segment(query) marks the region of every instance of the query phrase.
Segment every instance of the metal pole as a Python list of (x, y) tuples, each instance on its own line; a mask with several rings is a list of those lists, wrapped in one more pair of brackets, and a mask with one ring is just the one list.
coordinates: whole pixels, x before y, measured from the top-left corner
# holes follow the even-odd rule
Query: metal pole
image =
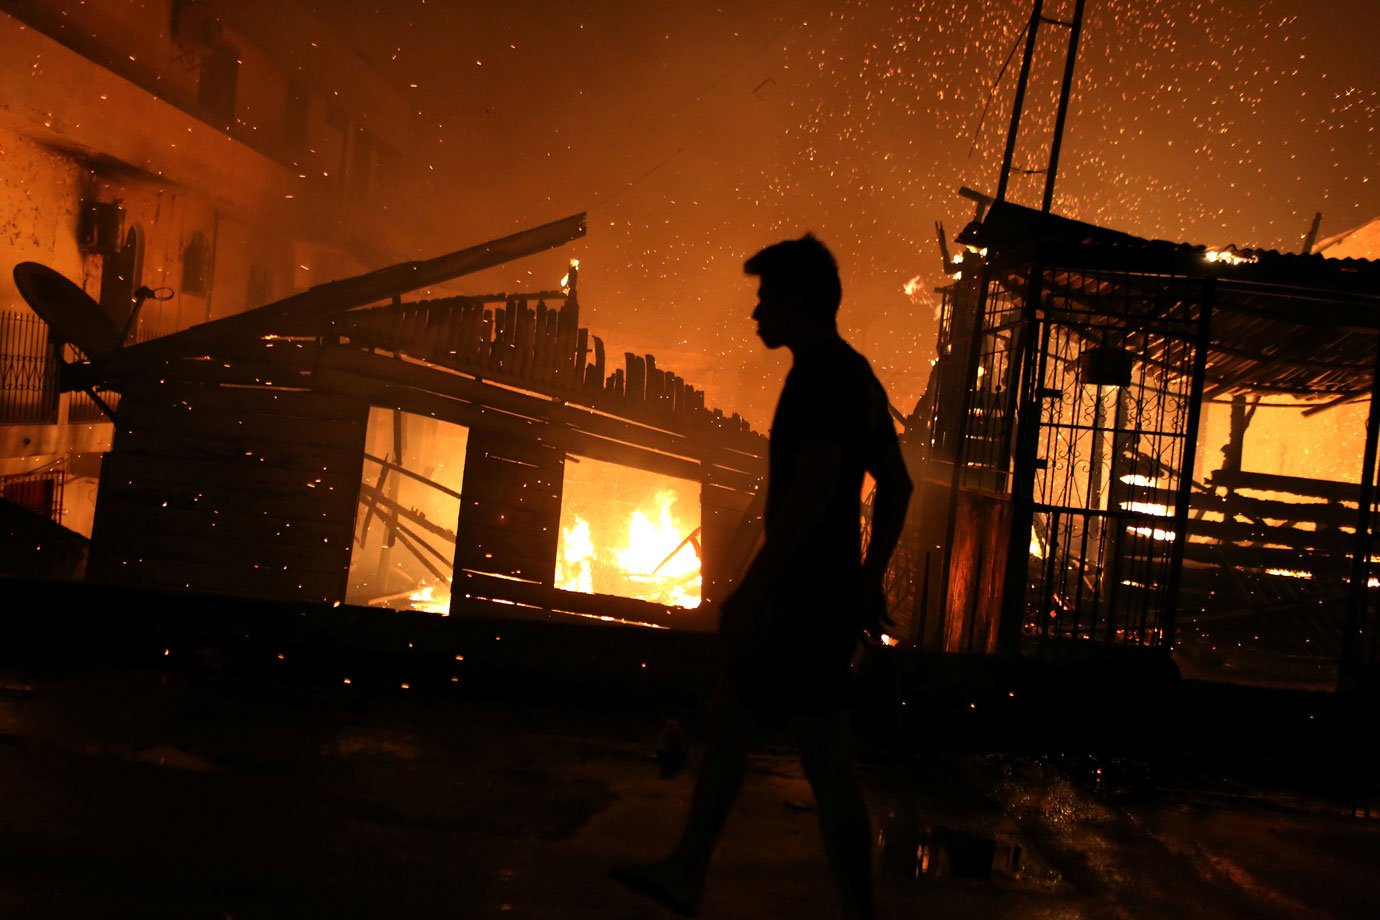
[[(1031, 263), (1022, 321), (1025, 327), (1020, 336), (1021, 350), (1012, 360), (1020, 363), (1017, 410), (1014, 422), (1016, 427), (1015, 452), (1011, 480), (1012, 509), (997, 640), (999, 654), (1013, 657), (1019, 654), (1029, 584), (1030, 544), (1034, 515), (1034, 490), (1037, 470), (1039, 439), (1044, 406), (1042, 393), (1047, 365), (1049, 335), (1045, 333), (1036, 344), (1039, 329), (1038, 308), (1043, 289), (1043, 266), (1037, 261)], [(1038, 359), (1032, 360), (1031, 349), (1040, 348)], [(1054, 537), (1048, 543), (1053, 554)]]
[[(988, 263), (984, 262), (980, 269), (971, 335), (961, 377), (962, 386), (957, 429), (957, 437), (951, 456), (952, 466), (940, 581), (941, 640), (948, 620), (948, 603), (960, 498), (963, 490), (963, 468), (966, 462), (967, 444), (977, 370), (981, 360), (981, 350), (990, 279)], [(958, 321), (956, 312), (953, 321)]]
[(1016, 88), (1011, 120), (995, 200), (999, 202), (1004, 201), (1009, 179), (1024, 102), (1034, 51), (1038, 27), (1041, 20), (1043, 0), (1034, 0), (1033, 10), (1027, 30), (1026, 43)]
[(1075, 9), (1070, 27), (1070, 38), (1058, 107), (1041, 209), (1044, 214), (1051, 210), (1053, 193), (1056, 179), (1067, 112), (1070, 99), (1084, 12), (1085, 0), (1076, 0)]
[(1380, 400), (1380, 340), (1378, 340), (1372, 378), (1370, 407), (1367, 424), (1353, 554), (1348, 612), (1343, 638), (1339, 668), (1339, 690), (1348, 689), (1359, 664), (1361, 647), (1359, 635), (1363, 625), (1369, 578), (1368, 571), (1372, 540), (1372, 505), (1374, 498), (1377, 455), (1377, 443), (1380, 439), (1380, 412), (1376, 403)]
[(1175, 499), (1174, 538), (1164, 607), (1161, 613), (1162, 646), (1172, 657), (1184, 557), (1187, 540), (1188, 514), (1191, 497), (1207, 360), (1211, 342), (1211, 317), (1215, 299), (1216, 279), (1207, 279), (1203, 285), (1197, 336), (1197, 350), (1194, 357), (1189, 395), (1188, 415), (1184, 434), (1185, 444), (1180, 466), (1178, 486)]

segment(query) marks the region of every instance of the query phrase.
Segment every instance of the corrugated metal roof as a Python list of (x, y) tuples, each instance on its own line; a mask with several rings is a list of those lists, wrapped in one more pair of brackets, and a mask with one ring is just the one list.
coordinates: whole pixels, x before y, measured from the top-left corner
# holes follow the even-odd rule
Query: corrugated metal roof
[(1380, 337), (1380, 261), (1229, 247), (1221, 250), (1202, 245), (1148, 239), (1007, 203), (994, 203), (983, 222), (970, 225), (958, 238), (960, 243), (988, 250), (988, 261), (999, 271), (1003, 265), (1019, 272), (1036, 263), (1044, 270), (1046, 288), (1082, 300), (1087, 308), (1113, 317), (1128, 304), (1162, 300), (1165, 284), (1211, 280), (1213, 309), (1206, 395), (1219, 397), (1235, 393), (1286, 393), (1306, 400), (1343, 401), (1368, 395)]

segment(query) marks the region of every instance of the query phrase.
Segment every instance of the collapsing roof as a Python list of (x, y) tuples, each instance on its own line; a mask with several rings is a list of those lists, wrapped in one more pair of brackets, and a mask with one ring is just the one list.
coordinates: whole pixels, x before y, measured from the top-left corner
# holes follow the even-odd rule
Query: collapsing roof
[[(1076, 283), (1080, 290), (1068, 292), (1075, 301), (1083, 297), (1105, 304), (1121, 298), (1136, 300), (1170, 276), (1212, 282), (1212, 321), (1206, 376), (1208, 399), (1241, 392), (1288, 395), (1307, 401), (1343, 402), (1369, 394), (1380, 321), (1380, 261), (1233, 248), (1215, 250), (1206, 246), (1147, 239), (1003, 202), (994, 204), (982, 224), (970, 226), (958, 240), (971, 246), (990, 248), (1004, 260), (1034, 260), (1053, 269), (1050, 281), (1056, 286)], [(1077, 282), (1058, 269), (1078, 270)]]

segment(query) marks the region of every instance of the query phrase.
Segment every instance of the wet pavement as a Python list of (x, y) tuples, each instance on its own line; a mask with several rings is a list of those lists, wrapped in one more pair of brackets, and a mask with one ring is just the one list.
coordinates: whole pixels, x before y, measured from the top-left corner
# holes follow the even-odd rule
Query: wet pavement
[[(654, 857), (672, 842), (690, 792), (689, 770), (665, 779), (654, 754), (666, 715), (693, 716), (652, 704), (507, 699), (260, 676), (233, 677), (207, 662), (171, 670), (98, 666), (0, 667), (0, 917), (430, 917), (659, 918), (669, 915), (606, 880), (608, 865)], [(948, 750), (911, 744), (872, 748), (862, 770), (873, 821), (883, 917), (1083, 918), (1380, 917), (1373, 871), (1380, 862), (1380, 820), (1359, 816), (1328, 797), (1257, 786), (1224, 776), (1214, 763), (1177, 758), (1171, 766), (1128, 758)], [(715, 862), (702, 916), (713, 918), (829, 918), (834, 913), (808, 786), (783, 738), (766, 738)]]

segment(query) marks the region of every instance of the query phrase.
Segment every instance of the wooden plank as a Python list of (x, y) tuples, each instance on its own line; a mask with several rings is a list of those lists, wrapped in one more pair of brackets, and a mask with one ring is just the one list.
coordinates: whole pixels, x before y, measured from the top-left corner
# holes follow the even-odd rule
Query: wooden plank
[(393, 495), (388, 494), (368, 483), (361, 483), (360, 498), (381, 511), (387, 511), (389, 516), (409, 522), (412, 526), (421, 530), (430, 536), (439, 538), (448, 542), (455, 542), (456, 533), (442, 522), (429, 520), (424, 514), (399, 503)]
[(114, 437), (114, 451), (153, 455), (231, 460), (238, 457), (253, 457), (267, 466), (313, 469), (338, 467), (359, 456), (356, 450), (283, 442), (265, 442), (248, 444), (241, 439), (215, 439), (207, 437), (189, 438), (180, 432), (148, 429), (128, 429), (116, 427)]
[(579, 328), (577, 334), (576, 350), (572, 377), (569, 382), (571, 388), (579, 389), (585, 386), (588, 356), (589, 352), (589, 334), (587, 329)]
[(515, 376), (526, 379), (533, 377), (533, 350), (535, 342), (535, 313), (528, 306), (525, 300), (517, 300), (518, 325), (515, 343), (516, 355)]
[(504, 542), (490, 540), (484, 547), (457, 548), (454, 568), (521, 579), (550, 585), (554, 579), (554, 552), (548, 555), (535, 551), (531, 548), (520, 548)]
[(699, 482), (702, 474), (702, 465), (695, 461), (643, 449), (632, 445), (590, 436), (571, 446), (571, 453), (589, 458), (645, 470), (668, 476)]
[(547, 385), (553, 385), (557, 382), (558, 369), (565, 357), (561, 350), (562, 346), (560, 340), (561, 335), (558, 322), (558, 313), (552, 310), (548, 312), (545, 322), (544, 355), (541, 364), (541, 373), (540, 380)]
[(598, 382), (603, 382), (606, 364), (605, 346), (602, 338), (594, 335), (594, 349), (595, 357), (593, 367), (593, 379)]
[(314, 419), (252, 414), (241, 415), (226, 411), (185, 407), (162, 407), (131, 400), (122, 402), (118, 415), (118, 428), (136, 433), (142, 428), (180, 434), (189, 441), (236, 442), (248, 447), (263, 443), (305, 445), (344, 449), (363, 446), (365, 431), (364, 419), (351, 422), (334, 419)]
[[(135, 492), (124, 489), (115, 489), (98, 500), (98, 514), (126, 527), (147, 529), (163, 536), (194, 536), (217, 533), (232, 533), (245, 540), (258, 539), (270, 540), (286, 545), (344, 545), (352, 531), (356, 504), (351, 500), (346, 509), (299, 500), (294, 502), (283, 498), (270, 498), (247, 508), (243, 496), (228, 492), (221, 494), (203, 493), (198, 500), (195, 494)], [(118, 542), (128, 536), (127, 532), (94, 533), (92, 541), (110, 539)]]
[[(575, 432), (616, 440), (683, 457), (712, 456), (717, 461), (760, 468), (767, 443), (759, 435), (727, 436), (717, 432), (705, 432), (690, 436), (588, 411), (578, 406), (562, 405), (430, 366), (405, 362), (341, 346), (325, 346), (315, 381), (319, 390), (353, 396), (377, 405), (396, 405), (408, 411), (475, 427), (485, 427), (520, 435), (521, 420), (544, 418), (558, 428), (565, 425)], [(579, 450), (580, 438), (564, 439), (553, 431), (536, 435), (535, 428), (546, 426), (528, 422), (529, 436)], [(756, 455), (733, 449), (734, 443), (748, 443), (762, 453)], [(474, 408), (481, 403), (512, 414), (503, 416)]]
[(476, 526), (498, 531), (508, 531), (527, 535), (547, 533), (558, 524), (560, 516), (560, 504), (526, 506), (496, 501), (486, 495), (480, 498), (466, 500), (461, 510), (467, 530)]
[(587, 340), (579, 326), (579, 307), (577, 298), (572, 293), (565, 300), (558, 312), (557, 327), (557, 373), (554, 382), (563, 389), (568, 389), (581, 378), (577, 374), (582, 375), (584, 359), (577, 351), (587, 347)]
[[(466, 450), (463, 494), (457, 527), (456, 565), (534, 578), (550, 583), (554, 570), (564, 452), (531, 440), (516, 439), (486, 431), (473, 431)], [(498, 527), (493, 512), (503, 513), (512, 504), (528, 510), (529, 514), (512, 514)]]
[(1330, 553), (1312, 554), (1304, 550), (1257, 547), (1223, 546), (1190, 541), (1184, 546), (1184, 558), (1191, 562), (1239, 567), (1270, 568), (1336, 573), (1337, 577), (1345, 576), (1349, 564), (1349, 554), (1342, 556)]
[(636, 599), (566, 591), (543, 585), (526, 584), (486, 576), (481, 573), (457, 570), (455, 593), (460, 596), (471, 594), (476, 596), (501, 598), (550, 610), (560, 610), (596, 616), (605, 616), (630, 621), (682, 628), (703, 628), (703, 614), (699, 611), (668, 607)]
[(630, 352), (625, 352), (625, 397), (629, 406), (635, 409), (644, 406), (646, 395), (646, 365), (643, 358)]
[(1220, 470), (1211, 474), (1208, 481), (1211, 485), (1239, 490), (1244, 489), (1289, 493), (1327, 499), (1333, 501), (1346, 501), (1355, 502), (1359, 500), (1359, 484), (1353, 483), (1253, 472)]
[(701, 503), (704, 508), (713, 508), (722, 509), (740, 514), (752, 504), (755, 492), (722, 487), (717, 485), (706, 483), (701, 486)]
[(332, 544), (291, 542), (280, 540), (265, 540), (246, 534), (217, 530), (195, 535), (160, 534), (153, 531), (127, 532), (125, 537), (106, 550), (130, 558), (214, 564), (236, 561), (250, 562), (264, 568), (306, 572), (334, 571), (337, 566), (348, 565), (352, 547), (343, 543)]
[(1310, 522), (1333, 526), (1355, 526), (1357, 509), (1339, 503), (1272, 500), (1249, 498), (1236, 493), (1221, 495), (1206, 495), (1194, 494), (1191, 509), (1193, 513), (1217, 512), (1229, 517), (1238, 516), (1254, 519)]
[[(1329, 548), (1345, 552), (1354, 540), (1355, 511), (1346, 533), (1335, 529), (1319, 530), (1231, 521), (1223, 522), (1190, 519), (1188, 529), (1190, 536), (1212, 539), (1231, 544), (1258, 543), (1292, 546), (1302, 549)], [(1172, 526), (1155, 519), (1155, 523), (1140, 520), (1126, 522), (1126, 526), (1163, 528)]]
[(187, 359), (173, 363), (142, 368), (139, 376), (132, 375), (114, 388), (120, 391), (137, 388), (143, 379), (200, 382), (218, 384), (273, 385), (308, 387), (313, 366), (305, 364), (295, 367), (268, 368), (248, 362), (229, 362), (210, 360)]
[(471, 466), (468, 471), (473, 476), (465, 481), (463, 502), (478, 503), (488, 506), (541, 513), (559, 513), (562, 485), (561, 481), (536, 483), (522, 477), (510, 475), (505, 477), (494, 473), (481, 474), (479, 468)]
[(218, 563), (199, 563), (148, 559), (126, 554), (117, 554), (97, 563), (90, 577), (95, 581), (147, 588), (221, 594), (234, 596), (316, 601), (328, 603), (343, 599), (349, 568), (319, 572), (265, 569), (243, 559)]
[(167, 380), (162, 382), (152, 381), (136, 390), (128, 391), (125, 398), (145, 404), (171, 407), (186, 404), (192, 408), (253, 414), (318, 419), (356, 420), (366, 414), (368, 406), (359, 400), (328, 393), (274, 386), (238, 386)]
[(164, 455), (146, 455), (121, 452), (107, 454), (102, 461), (102, 473), (115, 487), (144, 489), (190, 487), (200, 491), (233, 492), (241, 497), (257, 495), (261, 492), (277, 494), (317, 494), (325, 500), (333, 494), (355, 495), (359, 487), (358, 464), (353, 462), (334, 469), (326, 468), (296, 469), (271, 466), (240, 455), (229, 459), (171, 457)]
[(556, 548), (559, 536), (558, 519), (551, 519), (545, 527), (522, 530), (506, 527), (490, 527), (464, 518), (460, 523), (456, 548), (456, 558), (465, 560), (467, 566), (477, 559), (483, 559), (493, 564), (517, 564), (538, 569), (545, 573), (535, 576), (549, 580), (554, 572)]

